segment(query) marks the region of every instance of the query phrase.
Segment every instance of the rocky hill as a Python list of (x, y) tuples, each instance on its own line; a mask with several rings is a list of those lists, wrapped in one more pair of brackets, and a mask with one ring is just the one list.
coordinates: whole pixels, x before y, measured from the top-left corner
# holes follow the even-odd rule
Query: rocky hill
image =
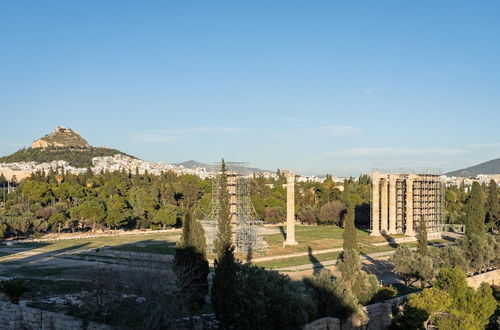
[(53, 133), (47, 135), (33, 142), (31, 147), (21, 149), (8, 156), (0, 157), (0, 163), (14, 163), (25, 162), (48, 163), (59, 160), (67, 161), (72, 166), (82, 168), (90, 166), (94, 157), (113, 156), (117, 154), (128, 156), (135, 159), (135, 157), (126, 154), (118, 150), (101, 147), (93, 147), (83, 138), (76, 132), (68, 128), (58, 126)]
[(498, 158), (469, 167), (462, 169), (446, 173), (446, 175), (450, 176), (467, 177), (472, 177), (476, 176), (480, 174), (500, 174), (500, 158)]
[(61, 126), (57, 126), (54, 132), (50, 133), (39, 139), (34, 141), (31, 146), (32, 149), (39, 148), (62, 147), (85, 148), (91, 148), (90, 144), (84, 139), (76, 132), (71, 129)]

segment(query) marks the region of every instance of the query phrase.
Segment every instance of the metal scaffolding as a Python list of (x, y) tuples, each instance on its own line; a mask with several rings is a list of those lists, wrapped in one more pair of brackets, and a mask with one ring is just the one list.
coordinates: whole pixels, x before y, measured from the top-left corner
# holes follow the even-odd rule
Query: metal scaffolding
[[(268, 246), (263, 238), (263, 221), (258, 218), (251, 201), (250, 196), (250, 182), (245, 178), (235, 172), (227, 172), (227, 192), (229, 195), (229, 199), (233, 241), (238, 252), (247, 253), (262, 253), (266, 251)], [(221, 182), (221, 175), (217, 175), (212, 182), (212, 196), (209, 214), (201, 221), (204, 229), (207, 247), (208, 251), (212, 251), (214, 246), (214, 242), (217, 236), (220, 210)]]
[[(428, 231), (433, 232), (440, 232), (444, 215), (444, 183), (439, 170), (433, 169), (414, 169), (382, 170), (378, 169), (373, 172), (372, 175), (371, 204), (371, 226), (372, 232), (383, 231), (387, 229), (387, 223), (389, 223), (389, 230), (390, 234), (399, 233), (412, 233), (417, 229), (421, 218), (425, 221)], [(395, 221), (394, 231), (391, 233), (390, 221)]]

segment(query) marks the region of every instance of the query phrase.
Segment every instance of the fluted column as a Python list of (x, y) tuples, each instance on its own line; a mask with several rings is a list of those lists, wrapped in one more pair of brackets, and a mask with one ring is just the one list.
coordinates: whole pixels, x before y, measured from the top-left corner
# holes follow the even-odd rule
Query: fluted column
[(379, 182), (380, 178), (378, 176), (374, 175), (372, 177), (372, 201), (371, 205), (372, 217), (372, 229), (370, 235), (375, 236), (380, 236), (379, 221)]
[(383, 178), (380, 183), (381, 187), (380, 195), (381, 207), (380, 214), (380, 219), (381, 225), (380, 229), (382, 233), (387, 234), (388, 230), (388, 198), (387, 183), (387, 179)]
[(406, 181), (406, 226), (405, 235), (414, 236), (415, 234), (414, 230), (413, 229), (413, 177), (411, 176), (410, 175)]
[(396, 184), (397, 178), (393, 176), (390, 176), (389, 179), (389, 228), (388, 230), (389, 234), (395, 234), (397, 233), (396, 224)]
[(294, 245), (298, 244), (295, 239), (295, 191), (294, 193), (295, 178), (294, 174), (287, 170), (282, 171), (286, 176), (287, 182), (284, 186), (286, 187), (287, 193), (287, 222), (286, 239), (283, 245)]

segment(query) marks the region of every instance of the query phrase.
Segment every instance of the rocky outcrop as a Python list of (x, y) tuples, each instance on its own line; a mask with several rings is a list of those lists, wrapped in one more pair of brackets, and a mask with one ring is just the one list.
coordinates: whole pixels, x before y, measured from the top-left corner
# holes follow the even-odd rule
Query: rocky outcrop
[(33, 148), (61, 147), (91, 148), (90, 144), (84, 139), (80, 135), (79, 133), (72, 130), (73, 129), (66, 128), (62, 126), (57, 126), (55, 131), (33, 142), (31, 146)]

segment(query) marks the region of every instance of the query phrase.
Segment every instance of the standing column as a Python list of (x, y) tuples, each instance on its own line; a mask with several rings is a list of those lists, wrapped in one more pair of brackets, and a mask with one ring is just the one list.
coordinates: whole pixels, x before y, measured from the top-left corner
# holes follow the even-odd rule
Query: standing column
[(295, 178), (294, 174), (287, 170), (281, 171), (286, 175), (287, 182), (284, 186), (286, 187), (287, 191), (287, 222), (286, 239), (283, 245), (294, 245), (299, 244), (295, 240), (295, 197), (294, 186)]
[(372, 201), (371, 205), (372, 217), (372, 229), (370, 235), (373, 236), (380, 236), (379, 223), (379, 177), (375, 175), (372, 175)]
[(395, 234), (397, 233), (396, 224), (396, 182), (397, 178), (390, 175), (389, 180), (389, 230), (388, 228), (389, 234)]
[(406, 181), (406, 220), (405, 218), (406, 226), (405, 235), (411, 236), (415, 236), (415, 233), (413, 229), (413, 177), (409, 175), (407, 180)]
[(381, 193), (380, 198), (381, 204), (381, 208), (380, 212), (381, 216), (381, 227), (380, 229), (382, 233), (387, 234), (388, 230), (388, 197), (387, 184), (387, 180), (388, 179), (384, 178), (381, 181)]

